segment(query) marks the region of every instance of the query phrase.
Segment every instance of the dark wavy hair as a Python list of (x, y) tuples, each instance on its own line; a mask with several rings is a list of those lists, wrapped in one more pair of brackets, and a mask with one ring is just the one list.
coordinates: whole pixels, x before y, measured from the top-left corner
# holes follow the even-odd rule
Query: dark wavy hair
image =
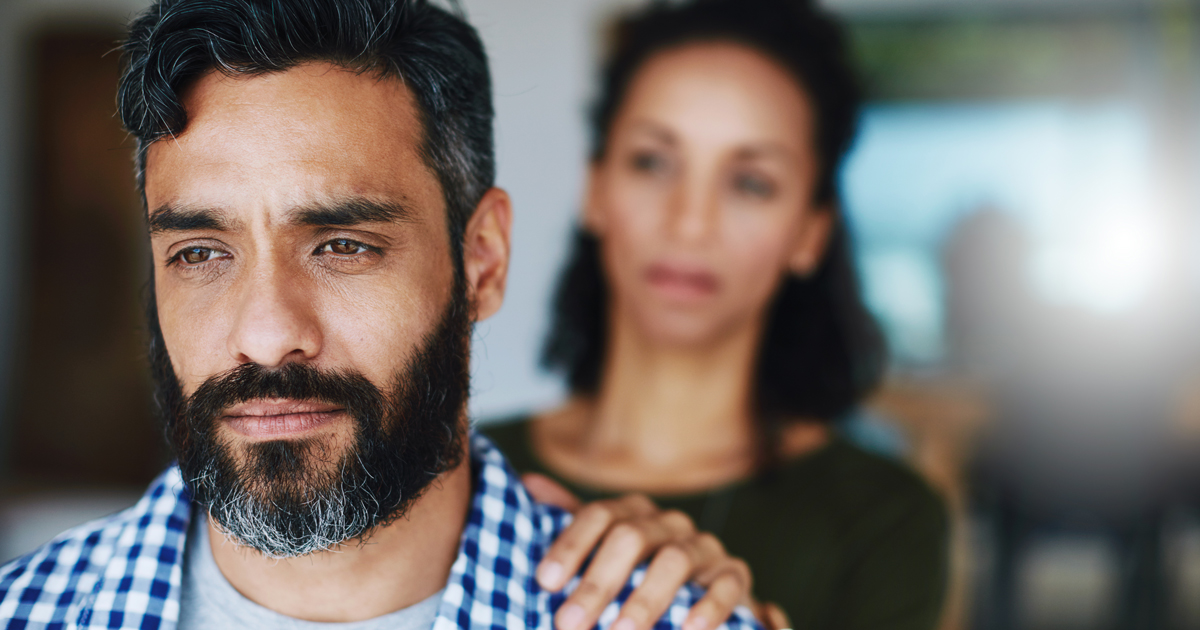
[(454, 264), (461, 265), (462, 236), (466, 225), (483, 194), (492, 186), (495, 177), (491, 83), (486, 54), (478, 34), (464, 19), (457, 3), (451, 0), (450, 10), (439, 8), (427, 0), (158, 0), (133, 22), (123, 48), (127, 66), (119, 84), (118, 111), (127, 130), (137, 138), (136, 169), (138, 187), (144, 201), (146, 154), (149, 145), (164, 137), (181, 133), (187, 126), (187, 113), (179, 100), (183, 91), (197, 78), (213, 69), (231, 75), (253, 75), (284, 71), (305, 62), (322, 61), (383, 78), (400, 78), (414, 95), (423, 129), (422, 158), (439, 179), (447, 209)]
[[(820, 165), (814, 200), (836, 211), (839, 205), (837, 174), (856, 133), (862, 97), (848, 57), (844, 36), (838, 24), (807, 0), (694, 0), (684, 3), (652, 2), (648, 7), (623, 17), (615, 25), (611, 50), (601, 73), (601, 90), (591, 114), (593, 161), (603, 160), (612, 124), (638, 71), (658, 52), (701, 41), (732, 42), (761, 51), (791, 73), (811, 98), (816, 113), (816, 154)], [(845, 415), (880, 382), (886, 363), (886, 348), (877, 324), (862, 302), (848, 236), (840, 222), (818, 267), (809, 277), (788, 276), (773, 299), (756, 367), (755, 412), (761, 425), (763, 445), (771, 445), (781, 423), (793, 418), (835, 419)], [(575, 394), (594, 395), (600, 386), (608, 336), (608, 288), (602, 270), (598, 238), (578, 229), (568, 264), (561, 277), (553, 305), (552, 323), (542, 357), (544, 367), (563, 372)]]

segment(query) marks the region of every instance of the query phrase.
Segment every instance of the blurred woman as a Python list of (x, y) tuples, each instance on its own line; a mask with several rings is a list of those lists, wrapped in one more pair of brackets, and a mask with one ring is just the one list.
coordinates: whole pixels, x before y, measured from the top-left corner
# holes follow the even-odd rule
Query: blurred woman
[(938, 622), (946, 579), (947, 519), (942, 501), (910, 470), (844, 442), (829, 426), (860, 403), (880, 380), (886, 358), (881, 335), (861, 300), (846, 233), (839, 219), (838, 170), (855, 133), (860, 98), (838, 26), (809, 2), (777, 0), (695, 0), (685, 4), (656, 3), (619, 21), (592, 117), (593, 147), (582, 225), (557, 295), (544, 363), (565, 373), (573, 395), (561, 409), (485, 429), (520, 472), (541, 473), (589, 502), (635, 491), (650, 496), (660, 508), (682, 511), (750, 565), (756, 597), (781, 604), (796, 628), (930, 629)]

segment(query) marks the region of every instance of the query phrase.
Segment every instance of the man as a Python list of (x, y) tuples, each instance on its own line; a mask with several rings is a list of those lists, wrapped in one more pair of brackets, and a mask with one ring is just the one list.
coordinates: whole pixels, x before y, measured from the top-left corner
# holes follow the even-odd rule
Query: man
[[(560, 594), (539, 589), (533, 571), (570, 515), (532, 501), (495, 449), (483, 438), (468, 436), (466, 413), (470, 324), (494, 313), (502, 303), (509, 252), (510, 200), (493, 183), (490, 84), (482, 43), (465, 21), (422, 0), (160, 0), (132, 25), (119, 99), (121, 119), (138, 140), (137, 179), (145, 202), (154, 264), (151, 363), (167, 437), (178, 459), (132, 509), (65, 533), (44, 547), (0, 569), (0, 617), (12, 628), (307, 628), (335, 622), (339, 628), (548, 628), (576, 581)], [(672, 587), (662, 627), (682, 626), (699, 592)], [(637, 627), (618, 607), (647, 573), (638, 570), (600, 617), (601, 626)], [(742, 607), (727, 622), (732, 628), (755, 625)], [(693, 616), (689, 628), (712, 627)]]

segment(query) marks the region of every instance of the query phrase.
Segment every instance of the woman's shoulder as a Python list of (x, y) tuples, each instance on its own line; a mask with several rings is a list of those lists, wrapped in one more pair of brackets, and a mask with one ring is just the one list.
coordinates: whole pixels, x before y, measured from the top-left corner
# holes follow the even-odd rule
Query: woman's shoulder
[(944, 528), (947, 520), (947, 508), (944, 500), (917, 472), (905, 463), (866, 450), (842, 438), (834, 438), (826, 448), (814, 456), (784, 467), (780, 476), (780, 490), (786, 491), (801, 488), (819, 496), (822, 503), (845, 519), (854, 520), (868, 519), (878, 523), (899, 520), (921, 520), (931, 527)]

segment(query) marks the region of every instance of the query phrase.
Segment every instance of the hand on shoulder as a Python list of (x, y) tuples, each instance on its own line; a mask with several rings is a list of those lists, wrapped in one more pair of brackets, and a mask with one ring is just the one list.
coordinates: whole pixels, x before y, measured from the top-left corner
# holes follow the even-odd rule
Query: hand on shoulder
[(593, 626), (609, 603), (615, 600), (640, 564), (648, 562), (644, 578), (625, 602), (611, 627), (617, 630), (648, 630), (668, 609), (680, 588), (691, 581), (706, 589), (705, 595), (692, 607), (683, 625), (684, 630), (710, 630), (725, 622), (738, 606), (747, 606), (768, 630), (787, 628), (791, 625), (782, 610), (773, 604), (755, 602), (751, 595), (752, 575), (745, 561), (728, 555), (720, 541), (710, 533), (697, 531), (690, 517), (678, 510), (660, 510), (646, 495), (636, 494), (584, 504), (560, 485), (544, 475), (530, 473), (521, 478), (532, 496), (540, 502), (553, 504), (572, 512), (575, 518), (548, 551), (535, 573), (541, 587), (558, 592), (588, 563), (578, 585), (554, 615), (557, 630), (582, 630)]

